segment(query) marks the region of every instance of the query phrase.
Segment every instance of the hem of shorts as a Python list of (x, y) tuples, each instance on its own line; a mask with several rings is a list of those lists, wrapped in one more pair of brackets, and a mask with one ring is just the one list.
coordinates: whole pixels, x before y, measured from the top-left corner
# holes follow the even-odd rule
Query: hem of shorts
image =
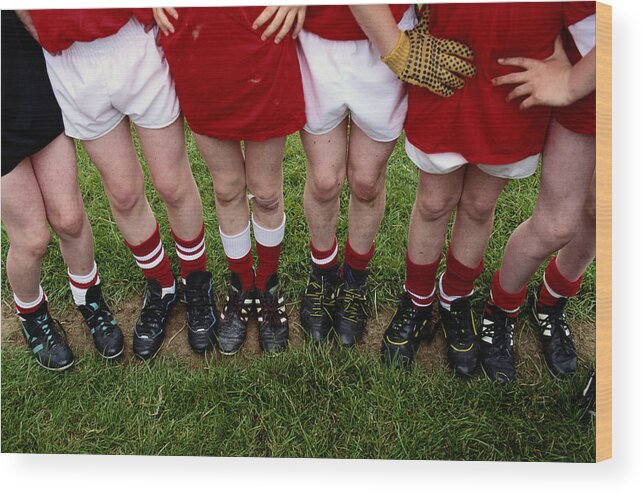
[[(493, 175), (489, 173), (485, 172), (484, 168), (479, 170), (481, 171), (486, 174), (499, 179), (512, 180), (520, 180), (528, 178), (535, 174), (538, 168), (537, 165), (532, 172), (528, 174), (524, 175), (508, 177), (502, 176)], [(478, 166), (479, 168), (479, 165), (470, 165), (470, 164), (467, 166)], [(493, 165), (481, 165), (484, 166), (495, 166)], [(502, 166), (504, 165), (499, 165)]]
[(121, 118), (112, 126), (106, 131), (102, 132), (98, 135), (90, 137), (85, 137), (78, 135), (73, 135), (65, 129), (65, 133), (68, 137), (82, 141), (93, 141), (105, 136), (117, 127), (123, 120), (127, 116), (123, 114)]
[(359, 123), (358, 119), (356, 119), (351, 115), (351, 121), (355, 123), (370, 139), (376, 142), (385, 143), (389, 143), (395, 141), (399, 138), (402, 133), (402, 127), (395, 137), (391, 138), (387, 138), (383, 139), (375, 138)]
[(408, 134), (406, 134), (406, 138), (412, 145), (425, 154), (459, 153), (463, 156), (468, 164), (479, 165), (481, 164), (487, 166), (502, 166), (511, 165), (530, 157), (538, 154), (542, 154), (543, 149), (535, 150), (532, 152), (526, 152), (522, 154), (513, 156), (508, 159), (504, 156), (500, 162), (493, 159), (489, 160), (474, 160), (459, 151), (452, 149), (442, 149), (438, 150), (434, 149), (426, 151), (418, 146), (410, 140)]
[(306, 120), (302, 118), (301, 123), (281, 129), (251, 134), (233, 133), (222, 133), (214, 132), (209, 130), (201, 131), (196, 128), (188, 124), (193, 133), (221, 140), (244, 141), (262, 142), (271, 139), (288, 136), (302, 129)]
[(331, 132), (336, 128), (348, 117), (349, 117), (350, 112), (347, 110), (344, 116), (338, 120), (338, 122), (331, 126), (329, 129), (322, 132), (315, 132), (310, 130), (306, 128), (307, 126), (307, 122), (306, 120), (303, 126), (302, 125), (302, 130), (304, 130), (308, 133), (312, 135), (320, 136), (325, 135)]
[(181, 111), (179, 111), (176, 116), (174, 116), (171, 120), (166, 123), (155, 125), (143, 125), (134, 121), (133, 122), (136, 126), (147, 129), (151, 130), (155, 130), (162, 129), (168, 127), (178, 120), (181, 116)]

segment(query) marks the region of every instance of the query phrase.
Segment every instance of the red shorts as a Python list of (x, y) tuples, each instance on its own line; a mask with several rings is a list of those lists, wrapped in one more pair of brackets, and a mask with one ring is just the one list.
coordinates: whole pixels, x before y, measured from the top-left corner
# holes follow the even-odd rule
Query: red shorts
[(175, 23), (176, 32), (166, 37), (161, 35), (162, 45), (176, 83), (176, 89), (183, 112), (192, 130), (197, 133), (224, 140), (242, 140), (261, 141), (287, 135), (303, 128), (306, 119), (303, 92), (295, 41), (288, 36), (277, 46), (272, 39), (261, 41), (260, 31), (252, 31), (252, 22), (262, 11), (264, 7), (221, 7), (217, 8), (178, 8), (179, 18)]

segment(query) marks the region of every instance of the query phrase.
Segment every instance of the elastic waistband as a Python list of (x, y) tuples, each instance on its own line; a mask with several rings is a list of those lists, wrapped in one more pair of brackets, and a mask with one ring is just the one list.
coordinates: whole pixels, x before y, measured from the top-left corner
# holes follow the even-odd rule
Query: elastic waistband
[(86, 58), (103, 56), (107, 54), (113, 54), (118, 50), (130, 47), (138, 39), (143, 39), (148, 36), (155, 35), (154, 32), (145, 32), (143, 24), (134, 17), (133, 17), (113, 35), (87, 42), (76, 42), (63, 52), (74, 57), (82, 57)]

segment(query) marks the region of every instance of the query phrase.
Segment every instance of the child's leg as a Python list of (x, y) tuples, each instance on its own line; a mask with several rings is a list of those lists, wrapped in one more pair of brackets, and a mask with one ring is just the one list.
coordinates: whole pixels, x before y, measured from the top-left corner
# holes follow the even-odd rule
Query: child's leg
[(78, 182), (76, 157), (74, 143), (70, 138), (61, 135), (40, 152), (32, 156), (33, 169), (40, 187), (48, 221), (58, 236), (62, 255), (68, 267), (72, 292), (76, 305), (84, 305), (86, 291), (99, 281), (94, 260), (94, 250), (92, 229), (87, 216)]
[(555, 121), (552, 121), (544, 151), (540, 190), (534, 213), (514, 231), (507, 244), (500, 270), (499, 282), (504, 290), (511, 293), (520, 292), (546, 258), (571, 241), (576, 234), (580, 224), (595, 167), (595, 137), (572, 133)]
[(386, 199), (385, 181), (387, 163), (395, 145), (395, 141), (385, 142), (375, 141), (369, 137), (354, 123), (351, 126), (347, 174), (351, 193), (350, 198), (348, 215), (349, 231), (345, 258), (345, 262), (355, 270), (364, 271), (372, 255), (375, 237), (384, 214)]
[(346, 175), (347, 157), (347, 119), (325, 135), (314, 135), (305, 131), (301, 131), (301, 138), (307, 157), (307, 174), (304, 195), (304, 206), (307, 222), (311, 237), (311, 247), (313, 262), (317, 259), (322, 267), (330, 267), (335, 264), (337, 259), (336, 238), (336, 227), (339, 214), (340, 203), (339, 198)]
[(103, 137), (83, 142), (88, 154), (100, 173), (109, 202), (117, 224), (138, 265), (142, 270), (146, 278), (158, 280), (166, 294), (173, 292), (174, 280), (168, 258), (161, 243), (157, 222), (145, 195), (144, 176), (132, 142), (128, 120), (124, 119), (119, 125)]
[(493, 227), (495, 209), (498, 198), (508, 181), (504, 178), (497, 178), (486, 173), (475, 166), (466, 166), (462, 195), (458, 204), (456, 217), (453, 228), (445, 272), (441, 280), (440, 289), (442, 303), (448, 305), (448, 301), (458, 297), (469, 296), (474, 288), (474, 283), (481, 273), (483, 268), (483, 259)]
[(212, 176), (214, 189), (216, 210), (222, 242), (230, 270), (239, 276), (243, 290), (248, 290), (254, 287), (254, 277), (249, 224), (249, 210), (246, 192), (246, 172), (244, 159), (239, 141), (225, 141), (194, 133), (196, 141)]
[(45, 299), (40, 286), (41, 260), (48, 247), (50, 238), (44, 204), (39, 186), (35, 176), (30, 158), (26, 158), (12, 171), (1, 178), (2, 204), (2, 221), (6, 229), (10, 245), (7, 253), (6, 264), (7, 273), (19, 313), (35, 311)]
[[(551, 260), (546, 270), (545, 277), (548, 284), (542, 283), (538, 298), (538, 304), (555, 305), (559, 295), (567, 297), (574, 296), (580, 288), (580, 281), (590, 263), (594, 260), (596, 253), (596, 176), (595, 173), (586, 202), (580, 227), (573, 239), (560, 250), (555, 258)], [(555, 281), (548, 278), (547, 274), (550, 270), (554, 270), (554, 266), (559, 279), (558, 285), (551, 286)]]
[(285, 223), (283, 185), (283, 157), (286, 138), (282, 137), (262, 142), (246, 142), (246, 179), (248, 190), (253, 196), (253, 209), (252, 220), (258, 260), (256, 275), (256, 286), (260, 291), (264, 291), (270, 276), (278, 271), (281, 246), (284, 237)]
[(181, 267), (181, 274), (184, 281), (190, 272), (206, 270), (206, 252), (204, 239), (202, 203), (196, 183), (191, 171), (186, 149), (183, 119), (179, 118), (167, 127), (158, 129), (149, 129), (136, 126), (154, 185), (166, 207), (169, 221), (176, 244), (177, 253)]

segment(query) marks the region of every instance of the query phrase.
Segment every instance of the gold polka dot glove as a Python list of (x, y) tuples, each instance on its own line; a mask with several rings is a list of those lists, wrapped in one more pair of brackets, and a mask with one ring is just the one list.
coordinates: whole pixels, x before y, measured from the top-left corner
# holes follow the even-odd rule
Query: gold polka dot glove
[(431, 35), (428, 30), (429, 8), (425, 7), (422, 11), (420, 21), (412, 30), (401, 32), (398, 42), (390, 54), (385, 56), (381, 59), (402, 81), (429, 89), (433, 93), (446, 97), (452, 96), (455, 90), (464, 87), (464, 77), (472, 77), (475, 73), (475, 66), (468, 61), (473, 60), (473, 53), (469, 47), (462, 43), (452, 40), (437, 38)]

